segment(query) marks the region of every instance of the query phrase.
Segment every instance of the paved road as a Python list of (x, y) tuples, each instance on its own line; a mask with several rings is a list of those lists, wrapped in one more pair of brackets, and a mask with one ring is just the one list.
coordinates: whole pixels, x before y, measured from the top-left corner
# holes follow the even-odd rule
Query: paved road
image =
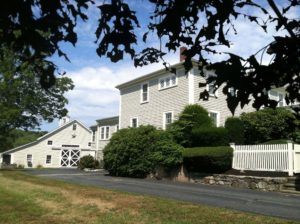
[(40, 170), (26, 170), (30, 174), (69, 182), (102, 187), (129, 192), (152, 195), (200, 204), (233, 209), (243, 211), (300, 221), (300, 196), (280, 193), (254, 191), (246, 189), (237, 189), (215, 186), (210, 186), (198, 184), (178, 183), (167, 181), (161, 181), (138, 179), (113, 177), (105, 175), (105, 172), (88, 173), (75, 169), (44, 169)]

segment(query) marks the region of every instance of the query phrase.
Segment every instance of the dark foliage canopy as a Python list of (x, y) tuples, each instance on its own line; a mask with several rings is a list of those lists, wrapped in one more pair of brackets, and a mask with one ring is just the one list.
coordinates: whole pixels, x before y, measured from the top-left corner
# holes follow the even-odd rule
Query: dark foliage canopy
[[(285, 6), (280, 6), (276, 0), (261, 1), (253, 0), (191, 0), (187, 1), (177, 0), (147, 0), (153, 7), (148, 27), (142, 39), (146, 42), (149, 33), (156, 35), (160, 44), (160, 48), (146, 47), (137, 53), (137, 27), (139, 27), (139, 19), (130, 7), (129, 0), (118, 0), (104, 1), (99, 6), (91, 0), (80, 0), (76, 1), (64, 0), (10, 0), (1, 5), (0, 12), (0, 42), (12, 47), (15, 51), (23, 53), (23, 60), (31, 62), (45, 61), (50, 65), (46, 68), (36, 65), (36, 69), (41, 70), (41, 83), (44, 88), (48, 88), (53, 85), (55, 81), (54, 74), (57, 68), (48, 58), (56, 53), (68, 60), (67, 56), (60, 48), (60, 43), (67, 42), (75, 45), (77, 41), (77, 35), (74, 29), (78, 19), (86, 21), (87, 17), (85, 10), (90, 7), (98, 7), (100, 11), (99, 16), (99, 25), (95, 32), (98, 46), (96, 50), (98, 55), (110, 58), (113, 63), (123, 59), (127, 53), (134, 61), (135, 66), (141, 66), (156, 62), (168, 52), (176, 50), (179, 46), (187, 46), (185, 65), (186, 71), (192, 67), (192, 58), (196, 58), (201, 72), (203, 67), (214, 70), (217, 76), (208, 78), (207, 82), (213, 82), (217, 88), (224, 85), (223, 91), (227, 96), (228, 105), (233, 113), (239, 103), (242, 107), (250, 102), (251, 94), (254, 99), (253, 106), (258, 109), (262, 106), (269, 107), (275, 107), (277, 102), (268, 98), (267, 91), (274, 87), (285, 87), (287, 93), (286, 102), (300, 101), (299, 87), (300, 83), (300, 22), (299, 18), (290, 18), (290, 11), (300, 6), (300, 0), (287, 0)], [(228, 52), (228, 59), (216, 62), (208, 61), (209, 55), (219, 54), (222, 46), (230, 47), (231, 43), (229, 39), (228, 33), (236, 32), (235, 25), (237, 18), (243, 18), (253, 23), (252, 25), (261, 27), (262, 32), (269, 32), (269, 27), (275, 25), (278, 34), (269, 33), (273, 40), (256, 53), (246, 58)], [(263, 65), (259, 59), (265, 54), (273, 56), (268, 65)], [(199, 96), (205, 100), (209, 99), (209, 94), (205, 91)], [(228, 88), (233, 88), (236, 94), (228, 94)], [(261, 16), (250, 12), (261, 11)]]

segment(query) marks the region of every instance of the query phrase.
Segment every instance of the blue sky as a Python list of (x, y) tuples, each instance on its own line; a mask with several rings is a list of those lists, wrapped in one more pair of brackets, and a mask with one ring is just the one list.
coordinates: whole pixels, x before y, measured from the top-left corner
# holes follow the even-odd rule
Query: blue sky
[[(57, 64), (61, 71), (67, 71), (67, 76), (72, 79), (75, 85), (74, 90), (66, 94), (69, 101), (68, 107), (70, 119), (77, 119), (89, 126), (95, 124), (95, 120), (106, 117), (118, 115), (119, 103), (119, 92), (115, 87), (116, 85), (164, 67), (161, 63), (151, 65), (140, 68), (135, 68), (129, 57), (117, 63), (113, 63), (105, 57), (99, 58), (95, 51), (97, 46), (94, 42), (96, 38), (94, 34), (97, 26), (99, 12), (97, 8), (92, 7), (87, 11), (89, 18), (88, 22), (79, 22), (76, 31), (78, 35), (78, 42), (75, 47), (68, 44), (61, 44), (62, 48), (68, 56), (71, 61), (70, 63), (59, 57), (53, 57), (53, 61)], [(236, 28), (239, 35), (231, 35), (230, 39), (234, 44), (228, 49), (223, 50), (233, 52), (246, 57), (254, 53), (272, 40), (271, 35), (263, 33), (261, 28), (254, 24), (241, 19), (236, 22)], [(140, 22), (141, 28), (137, 29), (137, 34), (139, 38), (138, 48), (146, 47), (141, 40), (142, 34), (146, 29), (151, 10), (151, 5), (145, 0), (137, 0), (133, 1), (129, 1), (133, 10), (136, 10), (138, 18)], [(179, 61), (179, 52), (170, 52), (165, 59), (172, 64)], [(40, 129), (50, 131), (58, 127), (58, 120), (51, 123), (44, 123)], [(159, 43), (154, 35), (150, 35), (147, 46), (154, 46), (158, 47)], [(299, 9), (290, 12), (291, 18), (299, 15)], [(215, 60), (221, 59), (225, 56), (220, 54)], [(282, 4), (287, 1), (280, 0), (279, 3)], [(273, 33), (275, 32), (272, 28), (269, 32)], [(97, 0), (98, 4), (103, 0)], [(268, 57), (263, 59), (267, 61)]]

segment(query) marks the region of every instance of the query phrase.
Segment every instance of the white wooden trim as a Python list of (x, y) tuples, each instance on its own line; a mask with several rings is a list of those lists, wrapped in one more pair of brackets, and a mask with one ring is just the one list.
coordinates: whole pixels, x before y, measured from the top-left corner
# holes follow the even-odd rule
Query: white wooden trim
[[(214, 113), (218, 114), (217, 115), (216, 127), (219, 127), (220, 125), (220, 112), (218, 111), (210, 110), (207, 112), (211, 113), (209, 112)], [(209, 115), (210, 117), (210, 114)]]
[[(110, 135), (111, 130), (110, 126), (105, 126), (100, 126), (100, 136), (99, 134), (100, 140), (106, 140), (110, 139), (111, 135), (111, 133)], [(104, 135), (102, 139), (101, 135), (101, 129), (104, 128)], [(108, 134), (108, 138), (106, 137), (107, 135), (107, 127), (109, 128)]]
[(166, 127), (166, 115), (167, 113), (171, 113), (172, 114), (172, 118), (170, 119), (172, 119), (171, 124), (174, 120), (174, 112), (172, 111), (165, 111), (167, 112), (163, 112), (163, 128), (165, 131)]
[(132, 120), (135, 119), (137, 120), (137, 127), (139, 127), (139, 122), (138, 117), (134, 117), (130, 118), (130, 127), (133, 127), (133, 123)]
[(192, 70), (191, 69), (188, 73), (188, 86), (189, 100), (189, 104), (193, 104), (195, 103), (194, 86), (194, 71)]
[[(141, 104), (148, 103), (149, 101), (149, 94), (150, 96), (149, 92), (150, 90), (150, 86), (149, 82), (143, 82), (142, 84), (141, 82), (140, 89), (140, 102)], [(147, 84), (147, 100), (145, 101), (143, 101), (143, 85), (144, 85)]]
[(121, 129), (121, 121), (122, 115), (121, 117), (122, 111), (121, 112), (122, 109), (122, 99), (121, 92), (120, 90), (119, 101), (119, 129)]
[[(165, 75), (159, 78), (158, 81), (158, 90), (163, 90), (175, 87), (178, 85), (178, 78), (177, 74), (172, 74), (174, 73), (166, 75)], [(170, 86), (166, 87), (166, 85), (167, 84), (163, 84), (165, 85), (162, 89), (160, 86), (160, 83), (162, 79), (165, 80), (169, 77), (170, 79)], [(171, 78), (173, 78), (171, 77), (175, 76), (175, 84), (173, 85), (171, 84), (172, 80)]]

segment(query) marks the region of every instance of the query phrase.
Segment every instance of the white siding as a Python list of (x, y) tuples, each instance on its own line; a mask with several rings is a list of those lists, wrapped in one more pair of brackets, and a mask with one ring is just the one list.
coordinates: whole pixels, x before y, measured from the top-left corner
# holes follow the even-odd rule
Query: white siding
[(160, 78), (166, 75), (170, 75), (168, 73), (149, 80), (149, 102), (145, 103), (140, 103), (140, 87), (142, 82), (133, 85), (128, 88), (124, 88), (120, 90), (122, 104), (121, 105), (121, 109), (120, 124), (122, 128), (130, 127), (130, 119), (137, 116), (140, 125), (146, 125), (148, 124), (153, 125), (159, 128), (163, 128), (163, 113), (169, 111), (174, 111), (175, 116), (182, 111), (184, 107), (189, 103), (188, 82), (188, 76), (185, 74), (183, 69), (177, 71), (177, 85), (166, 89), (159, 90), (158, 84)]
[[(59, 146), (59, 148), (63, 145), (79, 145), (80, 148), (87, 149), (91, 147), (87, 146), (91, 139), (91, 135), (90, 132), (77, 123), (77, 127), (75, 131), (72, 130), (72, 125), (67, 126), (61, 130), (38, 143), (32, 146), (27, 147), (11, 153), (12, 157), (11, 163), (19, 164), (27, 166), (27, 155), (32, 153), (32, 163), (33, 167), (40, 165), (44, 167), (60, 167), (61, 151), (60, 149), (51, 149)], [(51, 164), (46, 164), (46, 156), (51, 154)], [(54, 141), (52, 145), (47, 144), (48, 140)], [(74, 138), (74, 134), (76, 137)]]

